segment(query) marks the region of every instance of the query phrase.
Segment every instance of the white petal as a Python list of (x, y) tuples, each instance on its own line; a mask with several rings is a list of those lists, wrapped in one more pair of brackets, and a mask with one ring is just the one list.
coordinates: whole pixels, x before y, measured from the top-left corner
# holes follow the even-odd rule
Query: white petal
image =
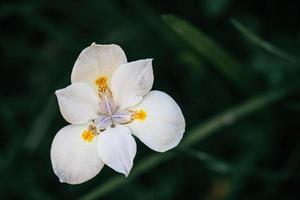
[(136, 120), (133, 122), (128, 124), (134, 135), (138, 137), (142, 142), (152, 149), (159, 152), (164, 152), (170, 149), (175, 147), (179, 143), (183, 136), (185, 129), (185, 121), (181, 110), (177, 104), (170, 96), (163, 92), (157, 91), (151, 91), (143, 100), (139, 105), (131, 110), (138, 110), (143, 109), (146, 113), (146, 118), (143, 120)]
[(115, 71), (112, 76), (111, 85), (111, 89), (115, 100), (117, 104), (121, 109), (133, 106), (139, 103), (142, 99), (144, 95), (148, 93), (151, 89), (154, 81), (152, 65), (152, 59), (143, 59), (145, 60), (140, 60), (121, 65)]
[(87, 125), (68, 125), (60, 130), (56, 135), (52, 143), (51, 150), (51, 160), (53, 169), (55, 173), (59, 178), (61, 182), (65, 182), (71, 184), (77, 184), (82, 183), (92, 178), (98, 174), (104, 165), (104, 164), (100, 159), (97, 153), (97, 136), (90, 142), (83, 140), (82, 135), (83, 131), (87, 128)]
[(113, 128), (107, 128), (105, 132), (100, 133), (98, 141), (98, 153), (102, 161), (107, 165), (116, 171), (125, 174), (127, 177), (133, 165), (133, 160), (135, 156), (136, 152), (136, 144), (134, 139), (131, 134), (130, 130), (124, 126), (117, 126)]
[(77, 124), (82, 124), (87, 122), (92, 119), (96, 118), (99, 114), (98, 115), (99, 109), (98, 98), (96, 94), (90, 85), (86, 83), (82, 82), (77, 82), (79, 83), (74, 83), (67, 87), (63, 89), (57, 90), (55, 93), (57, 97), (60, 110), (62, 115), (68, 123)]
[(100, 45), (93, 43), (92, 45), (86, 48), (81, 52), (74, 65), (71, 76), (71, 83), (82, 81), (87, 82), (94, 86), (95, 86), (95, 81), (98, 77), (103, 76), (107, 77), (109, 81), (113, 72), (118, 66), (127, 62), (126, 56), (124, 52), (120, 46), (114, 44), (104, 45)]

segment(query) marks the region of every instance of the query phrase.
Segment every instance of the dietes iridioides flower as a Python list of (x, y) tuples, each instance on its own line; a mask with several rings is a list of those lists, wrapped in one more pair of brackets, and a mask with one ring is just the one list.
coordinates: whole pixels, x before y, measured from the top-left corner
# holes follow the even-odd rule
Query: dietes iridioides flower
[(152, 67), (152, 59), (145, 59), (132, 62), (128, 62), (122, 49), (117, 45), (98, 45), (94, 43), (81, 52), (74, 65), (71, 77), (71, 85), (55, 92), (57, 97), (61, 115), (71, 124), (61, 129), (56, 135), (52, 143), (51, 152), (51, 159), (53, 170), (62, 183), (77, 184), (87, 181), (97, 175), (105, 164), (118, 172), (128, 175), (133, 165), (133, 161), (136, 153), (136, 143), (132, 134), (150, 148), (158, 152), (164, 152), (176, 146), (182, 138), (185, 130), (185, 121), (180, 108), (170, 96), (160, 91), (151, 91), (154, 79)]

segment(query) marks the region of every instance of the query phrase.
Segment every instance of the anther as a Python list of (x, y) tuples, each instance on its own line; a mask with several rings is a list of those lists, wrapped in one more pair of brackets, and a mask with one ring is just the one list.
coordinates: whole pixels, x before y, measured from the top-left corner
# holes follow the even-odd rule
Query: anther
[(95, 82), (98, 87), (98, 92), (106, 92), (104, 91), (108, 90), (107, 77), (103, 76), (99, 77), (98, 80), (97, 78)]

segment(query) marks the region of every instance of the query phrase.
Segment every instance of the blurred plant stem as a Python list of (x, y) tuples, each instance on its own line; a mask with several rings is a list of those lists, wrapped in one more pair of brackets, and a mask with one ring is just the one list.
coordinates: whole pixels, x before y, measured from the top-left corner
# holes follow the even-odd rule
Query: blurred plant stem
[[(266, 169), (258, 167), (246, 165), (241, 168), (240, 167), (238, 163), (231, 163), (218, 157), (213, 156), (203, 151), (196, 150), (187, 148), (178, 148), (179, 151), (194, 158), (195, 158), (203, 163), (207, 168), (208, 169), (214, 172), (221, 174), (233, 174), (241, 170), (263, 178), (270, 179), (274, 183), (278, 180), (280, 180), (288, 177), (291, 175), (288, 167), (285, 169), (281, 171), (273, 171)], [(296, 174), (297, 176), (300, 174)]]
[(278, 48), (266, 41), (257, 36), (257, 35), (248, 29), (243, 25), (237, 21), (233, 19), (231, 19), (231, 22), (236, 29), (247, 39), (252, 43), (260, 47), (266, 51), (272, 54), (285, 60), (290, 62), (295, 63), (297, 62), (295, 58), (287, 53)]
[[(289, 88), (282, 88), (255, 97), (239, 105), (229, 109), (214, 117), (209, 120), (201, 125), (197, 126), (187, 133), (183, 141), (179, 146), (179, 148), (186, 148), (191, 146), (195, 144), (205, 138), (211, 135), (218, 130), (226, 126), (231, 125), (240, 119), (248, 115), (256, 112), (263, 108), (264, 108), (282, 99), (288, 95), (296, 89)], [(80, 198), (80, 200), (87, 200), (99, 198), (136, 178), (149, 170), (170, 159), (177, 155), (174, 151), (172, 151), (162, 154), (155, 154), (143, 160), (138, 164), (133, 169), (130, 175), (126, 178), (120, 175), (118, 175), (106, 181)]]

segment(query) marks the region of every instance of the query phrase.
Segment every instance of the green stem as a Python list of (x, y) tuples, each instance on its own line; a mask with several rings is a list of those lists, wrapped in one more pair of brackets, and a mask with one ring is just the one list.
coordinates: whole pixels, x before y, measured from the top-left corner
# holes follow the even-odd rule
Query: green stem
[(268, 52), (281, 58), (291, 62), (293, 63), (297, 63), (297, 60), (292, 56), (288, 53), (287, 53), (276, 47), (270, 43), (262, 39), (243, 25), (237, 21), (233, 19), (232, 18), (231, 22), (234, 26), (244, 37), (250, 41), (263, 49)]
[[(200, 141), (225, 126), (232, 124), (243, 117), (255, 112), (285, 97), (294, 90), (284, 88), (284, 89), (273, 91), (253, 98), (242, 104), (232, 108), (212, 118), (203, 124), (198, 126), (188, 133), (186, 135), (184, 140), (179, 147), (189, 147)], [(99, 198), (125, 184), (131, 181), (137, 177), (147, 172), (147, 171), (172, 158), (177, 154), (173, 151), (162, 154), (155, 154), (145, 159), (138, 164), (132, 171), (130, 175), (127, 179), (120, 175), (115, 176), (108, 180), (79, 199), (81, 200), (87, 200)]]

